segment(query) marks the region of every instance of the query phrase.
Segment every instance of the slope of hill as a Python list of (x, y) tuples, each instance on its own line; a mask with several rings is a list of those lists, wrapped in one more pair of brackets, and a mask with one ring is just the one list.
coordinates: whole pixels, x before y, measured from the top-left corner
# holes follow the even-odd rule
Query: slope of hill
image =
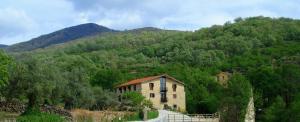
[(6, 45), (0, 44), (0, 48), (4, 48), (8, 46), (9, 45)]
[(66, 28), (49, 34), (43, 35), (39, 37), (29, 40), (30, 41), (20, 43), (7, 47), (6, 50), (10, 52), (28, 51), (33, 50), (39, 48), (43, 48), (54, 44), (58, 44), (68, 42), (76, 39), (94, 35), (106, 32), (115, 32), (115, 30), (110, 29), (103, 26), (98, 25), (93, 23), (86, 23), (88, 24), (83, 24), (71, 27)]
[[(15, 58), (21, 62), (41, 62), (45, 67), (49, 66), (55, 76), (61, 79), (49, 79), (52, 81), (61, 81), (76, 88), (62, 87), (64, 92), (72, 94), (74, 89), (79, 89), (74, 96), (77, 94), (89, 94), (91, 87), (85, 84), (95, 86), (99, 86), (105, 89), (112, 89), (115, 84), (139, 77), (156, 75), (166, 73), (185, 83), (187, 109), (189, 113), (213, 113), (219, 111), (227, 111), (221, 114), (226, 116), (225, 121), (241, 121), (249, 100), (250, 87), (254, 87), (253, 91), (255, 99), (255, 107), (262, 109), (264, 111), (256, 113), (256, 119), (262, 121), (268, 121), (272, 116), (277, 117), (275, 112), (284, 113), (292, 113), (299, 114), (299, 110), (295, 108), (300, 105), (300, 97), (299, 93), (300, 89), (300, 35), (300, 21), (286, 18), (251, 17), (244, 19), (239, 18), (233, 22), (201, 29), (194, 32), (167, 31), (163, 30), (157, 31), (152, 31), (147, 29), (138, 33), (132, 32), (107, 33), (100, 36), (95, 36), (81, 39), (60, 45), (52, 46), (48, 48), (21, 53), (14, 53)], [(232, 80), (228, 81), (228, 87), (224, 88), (216, 83), (214, 75), (221, 71), (234, 71)], [(86, 105), (92, 105), (92, 100), (88, 101), (91, 96), (87, 95), (77, 98), (73, 98), (72, 105), (78, 105), (75, 107), (82, 107), (80, 101)], [(280, 118), (275, 120), (284, 120), (291, 119), (294, 117), (286, 116), (290, 118)]]

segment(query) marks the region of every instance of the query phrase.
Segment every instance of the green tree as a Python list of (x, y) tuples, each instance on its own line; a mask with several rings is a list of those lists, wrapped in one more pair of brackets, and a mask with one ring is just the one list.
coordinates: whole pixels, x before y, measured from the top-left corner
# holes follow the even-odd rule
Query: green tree
[(283, 121), (283, 119), (285, 111), (285, 103), (282, 98), (278, 96), (279, 97), (276, 97), (275, 101), (265, 110), (264, 115), (264, 121), (267, 122), (276, 122)]
[(9, 73), (8, 71), (9, 65), (12, 61), (10, 57), (7, 55), (1, 50), (0, 51), (0, 87), (2, 87), (6, 85), (9, 78)]
[(145, 97), (141, 94), (137, 92), (127, 92), (123, 94), (122, 97), (122, 101), (121, 99), (122, 105), (123, 106), (131, 107), (134, 110), (139, 110), (143, 109), (142, 107), (142, 103), (145, 99)]
[(112, 89), (114, 88), (114, 84), (120, 81), (122, 76), (121, 72), (117, 71), (119, 70), (107, 69), (108, 70), (103, 69), (102, 70), (98, 70), (91, 78), (91, 85), (95, 86), (99, 86), (105, 89)]
[[(27, 105), (28, 110), (35, 107), (38, 107), (39, 104), (50, 104), (50, 97), (54, 89), (59, 85), (58, 83), (60, 76), (56, 74), (58, 72), (56, 68), (54, 67), (49, 68), (52, 66), (38, 61), (38, 60), (32, 57), (22, 61), (22, 63), (16, 63), (16, 66), (14, 66), (13, 70), (10, 74), (9, 86), (5, 88), (7, 91), (5, 92), (8, 99), (17, 98), (22, 98), (27, 101)], [(16, 96), (11, 96), (11, 95), (15, 95)]]
[(117, 94), (108, 90), (105, 90), (100, 87), (93, 87), (93, 91), (95, 99), (95, 103), (92, 107), (92, 109), (97, 110), (115, 109), (119, 109), (118, 108), (120, 104), (119, 100), (118, 102), (118, 98)]
[(234, 74), (230, 80), (228, 82), (228, 87), (229, 88), (225, 89), (225, 94), (222, 103), (222, 110), (221, 117), (222, 115), (222, 120), (228, 122), (235, 122), (244, 121), (247, 106), (250, 98), (251, 92), (251, 86), (249, 82), (243, 75), (239, 74)]

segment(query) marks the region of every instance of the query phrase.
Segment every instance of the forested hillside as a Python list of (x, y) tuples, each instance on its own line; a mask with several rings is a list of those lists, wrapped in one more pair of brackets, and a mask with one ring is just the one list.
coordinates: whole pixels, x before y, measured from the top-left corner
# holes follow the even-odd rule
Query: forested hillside
[(88, 24), (83, 24), (67, 28), (48, 34), (43, 35), (39, 37), (29, 40), (29, 41), (16, 44), (10, 46), (5, 49), (10, 52), (30, 51), (35, 49), (47, 47), (52, 45), (57, 44), (68, 42), (76, 39), (103, 33), (108, 32), (115, 32), (115, 30), (110, 29), (103, 26), (98, 25), (93, 23), (86, 23)]
[[(151, 30), (127, 31), (115, 33), (110, 33), (81, 39), (60, 45), (21, 53), (9, 53), (16, 59), (14, 64), (10, 69), (9, 84), (1, 90), (4, 98), (24, 101), (29, 100), (29, 105), (44, 103), (55, 105), (62, 105), (66, 108), (106, 109), (118, 105), (114, 92), (107, 92), (113, 89), (115, 85), (128, 80), (145, 76), (149, 76), (166, 73), (185, 83), (186, 85), (187, 113), (208, 113), (221, 112), (222, 120), (230, 122), (243, 121), (250, 94), (251, 88), (253, 89), (256, 111), (256, 121), (294, 121), (299, 120), (300, 114), (300, 21), (286, 18), (251, 17), (243, 19), (238, 17), (234, 22), (228, 22), (223, 25), (217, 25), (207, 28), (200, 29), (194, 32), (190, 32), (159, 30)], [(217, 83), (214, 76), (221, 71), (230, 71), (234, 73), (229, 82), (227, 87), (222, 86)]]

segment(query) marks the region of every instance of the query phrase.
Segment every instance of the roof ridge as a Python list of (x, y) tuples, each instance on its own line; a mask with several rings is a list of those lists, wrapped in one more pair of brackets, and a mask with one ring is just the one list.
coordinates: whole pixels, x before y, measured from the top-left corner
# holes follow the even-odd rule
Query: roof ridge
[(152, 80), (159, 77), (164, 76), (165, 76), (178, 82), (182, 84), (184, 84), (184, 83), (172, 77), (167, 74), (163, 74), (159, 75), (153, 76), (142, 77), (144, 78), (139, 78), (131, 80), (130, 80), (127, 82), (121, 84), (117, 86), (116, 87), (116, 88), (125, 86), (137, 84), (142, 83), (146, 81)]

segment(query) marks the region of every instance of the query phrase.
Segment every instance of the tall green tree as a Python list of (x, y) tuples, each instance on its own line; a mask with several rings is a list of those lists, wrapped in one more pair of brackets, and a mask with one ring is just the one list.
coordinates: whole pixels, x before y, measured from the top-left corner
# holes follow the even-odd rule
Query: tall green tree
[(282, 121), (284, 120), (285, 110), (285, 106), (286, 106), (284, 101), (283, 100), (279, 95), (278, 97), (276, 97), (275, 101), (265, 110), (264, 115), (264, 121), (267, 122), (277, 122)]
[(9, 78), (9, 74), (8, 69), (10, 67), (8, 67), (11, 62), (12, 62), (11, 58), (7, 55), (1, 50), (0, 51), (0, 87), (2, 87), (6, 85)]
[(40, 104), (46, 103), (49, 104), (50, 97), (53, 92), (53, 90), (59, 86), (60, 77), (61, 76), (56, 73), (58, 72), (56, 68), (50, 65), (43, 63), (40, 62), (36, 59), (32, 57), (30, 58), (26, 58), (28, 59), (22, 61), (22, 63), (16, 63), (16, 67), (15, 65), (14, 70), (11, 74), (9, 87), (8, 85), (7, 89), (8, 89), (6, 93), (7, 96), (12, 95), (17, 95), (12, 97), (21, 98), (22, 98), (27, 101), (28, 109), (30, 109), (36, 107)]
[(224, 97), (222, 101), (222, 107), (221, 111), (222, 121), (231, 122), (237, 122), (244, 121), (247, 106), (250, 98), (251, 92), (251, 86), (249, 82), (243, 75), (239, 74), (234, 74), (228, 83), (228, 87), (229, 88), (225, 89), (225, 93)]

